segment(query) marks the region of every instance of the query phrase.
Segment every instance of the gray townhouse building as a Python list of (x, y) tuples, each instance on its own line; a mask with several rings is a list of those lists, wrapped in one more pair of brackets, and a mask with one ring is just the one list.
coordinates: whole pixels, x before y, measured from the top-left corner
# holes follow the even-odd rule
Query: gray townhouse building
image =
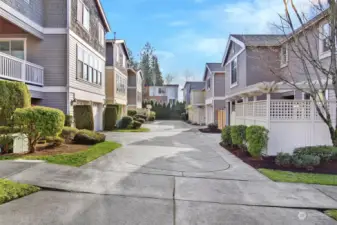
[(102, 114), (105, 101), (105, 34), (110, 31), (110, 27), (101, 4), (99, 0), (0, 0), (0, 79), (14, 80), (24, 82), (28, 85), (32, 98), (32, 104), (58, 108), (67, 114), (72, 114), (74, 104), (91, 104), (93, 108), (95, 121), (95, 129), (99, 131), (102, 127)]

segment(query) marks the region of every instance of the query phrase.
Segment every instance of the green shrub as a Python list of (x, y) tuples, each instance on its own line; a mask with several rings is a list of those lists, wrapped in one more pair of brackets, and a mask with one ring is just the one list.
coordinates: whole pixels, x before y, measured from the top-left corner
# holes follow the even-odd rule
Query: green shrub
[(72, 125), (73, 120), (73, 116), (71, 115), (65, 115), (65, 121), (64, 126), (71, 127)]
[(244, 146), (246, 142), (246, 130), (247, 126), (243, 125), (237, 125), (235, 126), (231, 126), (231, 136), (232, 142), (234, 145), (238, 145), (240, 148), (244, 148)]
[(146, 120), (147, 118), (147, 116), (145, 115), (140, 114), (136, 114), (135, 116), (136, 118), (140, 118)]
[(278, 153), (275, 160), (276, 165), (278, 165), (283, 167), (287, 167), (291, 165), (292, 163), (292, 156), (288, 153)]
[(0, 80), (0, 88), (1, 92), (0, 105), (0, 125), (10, 125), (11, 123), (11, 119), (16, 108), (23, 108), (30, 107), (31, 105), (31, 97), (27, 87), (27, 85), (22, 82)]
[(210, 123), (209, 125), (208, 123), (208, 129), (212, 131), (214, 131), (218, 130), (218, 125), (214, 123)]
[(134, 120), (139, 122), (143, 124), (144, 122), (145, 124), (145, 120), (141, 118), (138, 118), (134, 119)]
[(128, 110), (127, 113), (127, 115), (132, 117), (136, 115), (137, 113), (137, 111), (135, 110)]
[(131, 118), (133, 117), (127, 116), (123, 116), (121, 120), (118, 128), (121, 129), (125, 129), (129, 127), (130, 127), (130, 125), (132, 126), (133, 119)]
[(293, 164), (298, 168), (305, 168), (309, 170), (310, 170), (314, 169), (312, 168), (319, 165), (320, 163), (320, 158), (318, 156), (308, 155), (302, 155), (300, 156), (293, 156), (292, 159)]
[(149, 118), (153, 118), (152, 122), (153, 121), (154, 121), (156, 117), (156, 112), (152, 111), (150, 111)]
[(15, 126), (17, 127), (11, 126), (0, 126), (0, 134), (6, 134), (19, 133), (21, 129), (19, 128), (21, 127)]
[(227, 146), (231, 146), (232, 144), (231, 131), (231, 127), (229, 126), (225, 126), (227, 127), (223, 128), (221, 135), (222, 140), (223, 144)]
[(117, 108), (114, 106), (109, 105), (105, 108), (104, 113), (104, 120), (103, 118), (104, 130), (106, 131), (110, 131), (114, 129), (116, 125), (117, 119)]
[(139, 129), (142, 125), (142, 123), (137, 121), (133, 121), (132, 124), (132, 129)]
[(74, 111), (74, 116), (75, 126), (77, 129), (81, 129), (94, 130), (94, 125), (93, 110), (91, 105), (76, 105), (73, 107)]
[(65, 118), (64, 113), (60, 110), (52, 108), (37, 106), (33, 107), (25, 108), (19, 108), (15, 110), (14, 115), (14, 120), (17, 125), (21, 127), (21, 131), (26, 134), (28, 138), (29, 152), (31, 153), (35, 151), (35, 147), (37, 142), (41, 137), (52, 136), (58, 136), (61, 132), (64, 126), (64, 122)]
[(79, 132), (75, 135), (74, 140), (75, 143), (78, 144), (93, 145), (99, 143), (104, 142), (106, 137), (105, 135), (100, 133), (88, 130), (79, 130)]
[(45, 137), (46, 142), (52, 144), (53, 147), (57, 147), (62, 145), (65, 141), (63, 138), (57, 136), (51, 137), (52, 136), (49, 136)]
[(268, 130), (265, 128), (266, 127), (253, 125), (247, 128), (246, 129), (246, 138), (248, 147), (248, 151), (253, 157), (257, 157), (261, 156), (262, 151), (267, 147), (268, 141)]
[(187, 113), (183, 112), (182, 114), (181, 112), (181, 118), (183, 121), (187, 121), (188, 119)]
[(62, 130), (61, 135), (60, 135), (67, 143), (71, 143), (73, 140), (75, 136), (78, 132), (78, 129), (77, 128), (69, 127), (64, 127)]
[(13, 146), (14, 140), (12, 136), (13, 135), (3, 134), (1, 135), (0, 136), (0, 154), (12, 153), (13, 151)]
[(306, 147), (296, 148), (293, 153), (294, 157), (305, 155), (307, 155), (318, 156), (322, 162), (326, 162), (332, 160), (337, 159), (337, 147), (329, 146), (308, 146)]

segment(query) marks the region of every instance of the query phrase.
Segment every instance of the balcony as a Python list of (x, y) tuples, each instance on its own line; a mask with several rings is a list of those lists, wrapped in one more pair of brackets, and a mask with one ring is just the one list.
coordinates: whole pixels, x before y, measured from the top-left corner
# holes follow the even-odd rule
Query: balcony
[(205, 92), (201, 91), (192, 90), (191, 93), (191, 105), (205, 105)]
[(0, 78), (11, 80), (19, 81), (34, 85), (43, 86), (44, 84), (44, 68), (40, 66), (26, 61), (0, 52)]

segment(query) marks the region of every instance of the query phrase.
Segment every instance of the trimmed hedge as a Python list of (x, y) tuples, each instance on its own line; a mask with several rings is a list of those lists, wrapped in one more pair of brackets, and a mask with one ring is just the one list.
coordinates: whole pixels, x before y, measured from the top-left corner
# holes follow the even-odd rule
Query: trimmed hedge
[(222, 140), (223, 144), (225, 144), (226, 146), (230, 146), (234, 143), (232, 143), (231, 134), (231, 127), (229, 126), (225, 126), (227, 127), (223, 128), (221, 135)]
[(261, 156), (262, 151), (267, 147), (268, 141), (268, 133), (269, 131), (265, 128), (266, 127), (253, 125), (254, 126), (247, 127), (246, 130), (246, 138), (248, 147), (248, 151), (253, 157), (257, 157)]
[(73, 116), (71, 115), (65, 115), (65, 121), (64, 126), (71, 127), (72, 126)]
[(79, 130), (79, 132), (75, 135), (74, 140), (74, 141), (76, 144), (93, 145), (99, 143), (104, 142), (106, 137), (105, 135), (100, 133), (83, 129), (85, 130)]
[(14, 115), (14, 119), (15, 123), (21, 127), (21, 131), (26, 134), (28, 138), (29, 152), (34, 152), (37, 141), (42, 137), (51, 136), (58, 136), (61, 132), (64, 126), (65, 115), (61, 110), (45, 107), (38, 106), (34, 107), (24, 108), (19, 108), (15, 110)]
[(135, 110), (128, 110), (127, 113), (127, 115), (132, 117), (136, 115), (137, 113), (137, 111)]
[(142, 123), (137, 121), (133, 121), (132, 124), (132, 128), (135, 129), (139, 129), (142, 125)]
[(132, 126), (133, 119), (131, 118), (133, 117), (127, 116), (123, 116), (121, 120), (118, 128), (121, 129), (126, 129), (130, 127), (131, 126)]
[(217, 131), (218, 129), (218, 125), (214, 123), (211, 123), (207, 125), (208, 129), (211, 131)]
[(4, 134), (19, 133), (21, 131), (20, 127), (15, 126), (17, 127), (4, 126), (0, 126), (0, 134)]
[(305, 168), (312, 171), (313, 167), (320, 165), (320, 158), (318, 156), (308, 155), (302, 155), (300, 156), (294, 156), (292, 157), (292, 161), (295, 166), (295, 167), (300, 168)]
[(288, 167), (292, 165), (292, 156), (288, 153), (278, 153), (275, 159), (275, 164), (279, 166), (286, 167)]
[(45, 138), (46, 142), (52, 144), (53, 147), (57, 147), (62, 145), (65, 141), (63, 138), (55, 136), (56, 137), (51, 137), (49, 136)]
[(118, 115), (117, 114), (117, 107), (109, 105), (108, 104), (104, 111), (104, 116), (103, 120), (104, 128), (105, 131), (110, 131), (114, 129), (116, 125)]
[(305, 155), (318, 156), (322, 162), (327, 162), (331, 160), (337, 159), (337, 147), (329, 146), (305, 146), (307, 147), (296, 148), (294, 151), (293, 156), (295, 157), (299, 157)]
[(140, 118), (146, 120), (147, 120), (147, 116), (145, 115), (139, 114), (137, 114), (133, 117), (138, 118)]
[(73, 140), (75, 136), (78, 132), (79, 130), (77, 128), (69, 127), (64, 127), (62, 130), (61, 134), (60, 135), (67, 143), (71, 143)]
[(0, 105), (0, 125), (7, 125), (11, 124), (11, 118), (16, 108), (23, 108), (30, 107), (31, 105), (31, 97), (27, 87), (27, 85), (22, 82), (0, 80), (0, 88), (1, 92)]
[(231, 126), (231, 135), (232, 143), (241, 147), (242, 148), (243, 148), (246, 141), (246, 130), (247, 126), (243, 125), (237, 125), (235, 126)]
[(81, 129), (94, 130), (94, 125), (93, 110), (91, 105), (76, 105), (72, 108), (74, 108), (74, 114), (75, 126), (77, 129)]
[(145, 124), (145, 120), (141, 118), (138, 118), (134, 119), (134, 120), (139, 122), (143, 124), (144, 122)]

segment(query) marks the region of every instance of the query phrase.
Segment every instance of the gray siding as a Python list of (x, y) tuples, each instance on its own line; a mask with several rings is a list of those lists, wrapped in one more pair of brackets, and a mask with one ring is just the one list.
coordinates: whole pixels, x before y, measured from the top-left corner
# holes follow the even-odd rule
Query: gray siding
[(126, 56), (126, 54), (123, 49), (122, 44), (111, 43), (107, 43), (106, 46), (106, 66), (114, 66), (120, 71), (124, 74), (127, 75), (127, 68), (123, 66), (123, 63), (122, 58), (119, 58), (119, 59), (118, 63), (116, 58), (120, 56), (117, 56), (117, 47), (119, 52), (119, 53), (124, 55), (125, 58)]
[(232, 41), (229, 47), (229, 51), (225, 61), (225, 63), (229, 60), (243, 48), (237, 44), (233, 42)]
[(136, 89), (128, 89), (127, 98), (127, 104), (130, 105), (136, 105), (137, 102), (136, 97), (137, 96), (136, 93)]
[[(259, 82), (266, 81), (280, 81), (277, 75), (270, 71), (271, 68), (275, 68), (279, 67), (279, 48), (259, 47), (253, 48), (249, 46), (246, 50), (247, 54), (247, 80), (246, 85), (248, 86)], [(279, 70), (274, 70), (275, 73)]]
[(111, 43), (106, 43), (106, 66), (112, 66), (114, 65), (113, 58), (114, 58), (113, 55), (113, 44)]
[(137, 79), (136, 81), (137, 76), (135, 75), (129, 75), (128, 78), (128, 86), (136, 87)]
[(42, 26), (44, 25), (44, 12), (43, 1), (45, 0), (30, 0), (29, 4), (22, 0), (0, 0), (1, 1), (5, 3), (14, 9), (30, 19), (36, 23)]
[(42, 99), (43, 98), (43, 94), (45, 93), (38, 91), (33, 91), (31, 90), (29, 91), (31, 95), (31, 99), (32, 98)]
[(246, 50), (245, 50), (238, 56), (237, 61), (237, 81), (238, 85), (234, 87), (230, 88), (231, 65), (229, 62), (225, 67), (225, 78), (226, 76), (225, 83), (225, 89), (226, 95), (232, 94), (236, 92), (241, 90), (246, 87), (246, 83), (247, 75), (246, 77), (247, 71), (247, 60), (246, 56), (247, 56)]
[(222, 73), (216, 73), (214, 77), (215, 81), (214, 82), (214, 96), (217, 97), (224, 97), (226, 93), (225, 92), (225, 75), (224, 73), (220, 74)]
[(45, 27), (56, 28), (63, 28), (67, 27), (67, 0), (45, 0), (44, 3), (44, 25)]
[(65, 92), (49, 93), (49, 92), (47, 93), (43, 93), (43, 98), (40, 103), (41, 105), (54, 108), (57, 108), (61, 110), (65, 113), (67, 112), (67, 93)]
[(31, 62), (39, 65), (44, 67), (44, 86), (67, 86), (67, 35), (62, 34), (60, 35), (45, 35), (45, 39), (42, 41), (31, 36), (30, 37), (27, 42), (28, 51), (27, 52), (27, 60)]
[[(213, 77), (209, 70), (207, 70), (207, 73), (205, 81), (205, 87), (206, 95), (205, 99), (207, 99), (213, 97)], [(207, 86), (207, 81), (210, 77), (210, 88), (208, 91)]]
[(97, 27), (98, 22), (102, 24), (103, 26), (103, 21), (100, 16), (98, 10), (95, 0), (82, 0), (87, 7), (89, 8), (90, 14), (90, 31), (88, 32), (82, 25), (77, 22), (77, 0), (71, 0), (71, 7), (72, 5), (71, 14), (71, 30), (73, 31), (84, 40), (92, 47), (100, 53), (100, 54), (105, 55), (105, 46), (101, 46), (99, 42), (98, 33), (98, 25)]

